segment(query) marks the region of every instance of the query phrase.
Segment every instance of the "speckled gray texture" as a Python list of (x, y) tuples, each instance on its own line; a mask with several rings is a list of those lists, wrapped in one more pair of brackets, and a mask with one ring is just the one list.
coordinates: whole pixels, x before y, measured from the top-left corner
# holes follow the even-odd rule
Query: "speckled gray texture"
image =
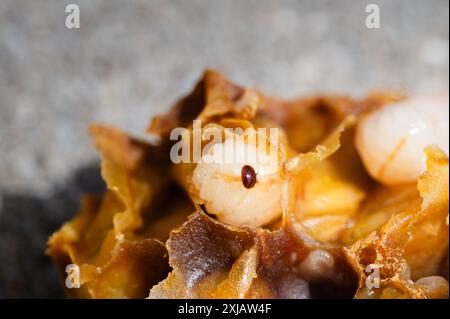
[[(53, 269), (42, 253), (47, 235), (76, 212), (78, 195), (87, 190), (98, 191), (101, 187), (95, 167), (96, 155), (91, 146), (85, 127), (92, 122), (106, 122), (122, 127), (141, 136), (151, 115), (163, 111), (180, 95), (187, 92), (205, 67), (215, 67), (239, 83), (259, 87), (270, 94), (287, 97), (316, 92), (345, 92), (357, 96), (375, 88), (392, 88), (424, 93), (448, 88), (449, 69), (449, 4), (448, 0), (332, 1), (190, 1), (186, 0), (172, 1), (75, 0), (71, 1), (43, 0), (0, 0), (0, 200), (3, 204), (0, 210), (0, 297), (34, 297), (61, 296)], [(81, 27), (78, 31), (65, 29), (65, 5), (71, 2), (79, 4), (81, 11)], [(369, 30), (365, 26), (365, 8), (368, 3), (378, 3), (381, 9), (381, 28)]]

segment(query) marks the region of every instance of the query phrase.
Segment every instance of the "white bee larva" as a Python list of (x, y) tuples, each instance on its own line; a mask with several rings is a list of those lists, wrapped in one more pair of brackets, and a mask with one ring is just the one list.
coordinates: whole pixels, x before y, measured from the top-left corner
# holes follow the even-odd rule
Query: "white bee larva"
[[(283, 182), (280, 176), (280, 171), (278, 164), (278, 152), (261, 152), (256, 145), (250, 144), (241, 136), (235, 136), (235, 138), (228, 137), (223, 143), (218, 143), (212, 146), (195, 168), (192, 178), (193, 184), (197, 190), (199, 198), (204, 205), (208, 213), (213, 214), (222, 222), (233, 225), (262, 226), (272, 221), (281, 215), (281, 197)], [(236, 154), (235, 159), (231, 162), (223, 162), (222, 154)], [(256, 154), (256, 156), (246, 156), (250, 154)]]
[(426, 170), (425, 155), (424, 149), (433, 144), (439, 146), (448, 156), (449, 150), (449, 97), (447, 93), (428, 97), (413, 98), (393, 104), (383, 106), (363, 116), (358, 123), (355, 140), (357, 149), (367, 170), (372, 177), (381, 183), (391, 185), (412, 182), (416, 181), (419, 175)]
[(333, 277), (333, 271), (335, 263), (334, 257), (327, 251), (318, 249), (310, 252), (305, 259), (301, 262), (299, 270), (300, 270), (302, 277), (309, 281), (312, 281), (319, 278), (329, 277)]

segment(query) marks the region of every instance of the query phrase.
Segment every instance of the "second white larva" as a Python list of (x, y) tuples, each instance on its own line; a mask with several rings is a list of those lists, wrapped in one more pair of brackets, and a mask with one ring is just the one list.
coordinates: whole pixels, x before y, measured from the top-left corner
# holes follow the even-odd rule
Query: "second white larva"
[(436, 145), (449, 155), (449, 95), (446, 93), (427, 97), (420, 97), (408, 99), (398, 103), (383, 106), (363, 116), (358, 123), (355, 139), (357, 149), (367, 170), (372, 177), (381, 183), (391, 185), (413, 182), (417, 180), (418, 176), (426, 170), (426, 161), (424, 149), (430, 145)]

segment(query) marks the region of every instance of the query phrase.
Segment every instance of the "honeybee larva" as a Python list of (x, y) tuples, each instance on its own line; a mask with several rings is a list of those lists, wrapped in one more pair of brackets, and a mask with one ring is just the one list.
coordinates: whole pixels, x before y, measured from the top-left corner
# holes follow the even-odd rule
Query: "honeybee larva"
[(448, 155), (449, 151), (449, 97), (447, 93), (429, 97), (413, 98), (394, 104), (383, 106), (363, 116), (358, 124), (355, 141), (357, 148), (366, 168), (372, 177), (383, 184), (389, 185), (414, 182), (420, 174), (426, 170), (425, 155), (424, 149), (428, 146), (434, 144), (438, 146)]
[[(199, 199), (210, 214), (214, 214), (221, 221), (231, 225), (262, 226), (272, 221), (281, 215), (281, 197), (283, 182), (280, 173), (280, 167), (278, 159), (278, 152), (262, 152), (256, 144), (251, 144), (242, 136), (237, 136), (225, 138), (224, 143), (218, 143), (212, 146), (197, 165), (193, 173), (192, 182), (198, 192)], [(230, 153), (234, 151), (235, 159), (231, 162), (222, 162), (221, 155)], [(256, 154), (256, 156), (245, 156), (250, 153)]]

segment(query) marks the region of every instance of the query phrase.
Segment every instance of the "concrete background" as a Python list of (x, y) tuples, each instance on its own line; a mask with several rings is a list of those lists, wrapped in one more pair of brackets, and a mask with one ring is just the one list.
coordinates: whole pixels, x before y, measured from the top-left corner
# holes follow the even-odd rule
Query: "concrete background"
[[(46, 237), (64, 221), (76, 213), (79, 195), (86, 191), (97, 192), (103, 188), (98, 176), (97, 157), (86, 132), (86, 126), (92, 122), (111, 123), (141, 136), (152, 114), (162, 112), (181, 95), (188, 91), (206, 66), (220, 70), (239, 83), (258, 87), (273, 95), (289, 98), (305, 93), (324, 92), (341, 92), (359, 96), (374, 88), (400, 89), (415, 93), (424, 93), (447, 89), (449, 82), (449, 4), (448, 0), (332, 1), (273, 1), (265, 0), (245, 1), (89, 0), (58, 1), (54, 0), (0, 0), (0, 297), (60, 297), (61, 293), (53, 267), (43, 253)], [(365, 6), (370, 3), (379, 4), (381, 11), (381, 29), (367, 29), (365, 25)], [(69, 30), (65, 25), (67, 3), (78, 3), (81, 13), (81, 28)]]

